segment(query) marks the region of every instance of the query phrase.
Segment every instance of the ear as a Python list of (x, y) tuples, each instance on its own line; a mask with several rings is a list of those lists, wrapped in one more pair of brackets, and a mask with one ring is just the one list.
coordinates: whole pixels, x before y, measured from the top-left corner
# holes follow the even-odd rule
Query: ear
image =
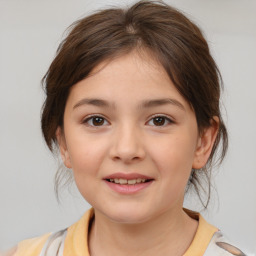
[(211, 125), (203, 130), (198, 139), (198, 142), (192, 167), (194, 169), (200, 169), (205, 166), (211, 153), (214, 143), (218, 133), (219, 123), (219, 118), (216, 116), (214, 116), (211, 121)]
[(61, 128), (59, 126), (56, 131), (56, 136), (58, 143), (61, 156), (62, 160), (66, 167), (70, 169), (72, 167), (69, 154), (66, 143), (65, 137), (63, 132)]

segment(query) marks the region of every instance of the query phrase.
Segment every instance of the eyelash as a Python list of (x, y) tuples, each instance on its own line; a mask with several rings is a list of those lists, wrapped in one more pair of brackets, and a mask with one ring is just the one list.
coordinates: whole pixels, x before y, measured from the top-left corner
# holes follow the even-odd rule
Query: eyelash
[[(91, 127), (98, 127), (105, 126), (104, 124), (105, 122), (109, 123), (105, 118), (99, 115), (93, 115), (91, 116), (90, 116), (82, 121), (82, 123), (87, 125)], [(150, 121), (154, 121), (154, 119), (159, 118), (163, 118), (164, 120), (164, 124), (162, 125), (154, 125), (154, 124), (150, 126), (161, 127), (165, 127), (166, 125), (174, 123), (174, 121), (168, 117), (163, 115), (155, 115), (157, 116), (153, 116), (147, 123), (152, 122)], [(90, 124), (89, 122), (93, 122), (93, 119), (95, 119), (98, 118), (102, 119), (103, 123), (103, 124), (98, 126), (93, 124), (93, 123)]]

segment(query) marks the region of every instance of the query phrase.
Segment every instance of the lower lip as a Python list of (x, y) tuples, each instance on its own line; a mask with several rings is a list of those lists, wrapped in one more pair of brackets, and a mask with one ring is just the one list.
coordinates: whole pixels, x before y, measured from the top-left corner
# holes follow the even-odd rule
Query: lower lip
[(110, 188), (116, 192), (120, 193), (121, 194), (133, 194), (138, 192), (146, 188), (152, 184), (153, 180), (148, 182), (143, 183), (131, 184), (132, 185), (128, 184), (124, 185), (118, 184), (111, 182), (109, 182), (105, 180), (105, 182)]

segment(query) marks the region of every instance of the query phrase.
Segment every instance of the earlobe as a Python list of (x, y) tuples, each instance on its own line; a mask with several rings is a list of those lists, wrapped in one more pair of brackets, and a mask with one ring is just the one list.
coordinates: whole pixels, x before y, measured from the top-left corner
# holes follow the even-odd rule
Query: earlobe
[(65, 137), (63, 132), (61, 128), (59, 126), (56, 131), (56, 136), (58, 143), (61, 156), (63, 162), (68, 169), (72, 168), (69, 154), (66, 143)]
[(215, 141), (218, 133), (219, 123), (219, 118), (216, 116), (214, 116), (211, 121), (211, 125), (203, 130), (203, 131), (198, 140), (197, 148), (196, 148), (194, 160), (192, 168), (195, 169), (199, 169), (203, 168), (206, 164), (210, 155)]

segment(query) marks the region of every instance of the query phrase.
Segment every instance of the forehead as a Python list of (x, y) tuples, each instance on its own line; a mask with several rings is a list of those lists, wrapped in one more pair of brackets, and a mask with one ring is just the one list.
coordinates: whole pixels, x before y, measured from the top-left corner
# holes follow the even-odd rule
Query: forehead
[(140, 50), (134, 50), (128, 53), (119, 55), (112, 58), (107, 59), (103, 61), (92, 70), (87, 78), (98, 76), (96, 77), (99, 78), (104, 76), (111, 79), (117, 78), (119, 80), (122, 78), (115, 75), (122, 74), (124, 80), (127, 79), (126, 75), (133, 73), (133, 76), (128, 79), (132, 80), (136, 80), (138, 84), (141, 80), (145, 81), (146, 79), (153, 80), (160, 77), (164, 77), (165, 79), (170, 80), (165, 70), (159, 61), (156, 60), (153, 53), (152, 54), (148, 51), (144, 50), (138, 51)]
[(162, 65), (158, 62), (150, 55), (144, 52), (143, 54), (136, 52), (131, 52), (133, 53), (126, 54), (113, 59), (104, 61), (94, 68), (88, 77), (74, 85), (71, 89), (68, 101), (76, 101), (84, 97), (102, 97), (112, 101), (123, 103), (132, 100), (133, 102), (155, 98), (164, 98), (169, 97), (174, 98), (186, 105), (188, 104), (178, 91), (169, 77)]

